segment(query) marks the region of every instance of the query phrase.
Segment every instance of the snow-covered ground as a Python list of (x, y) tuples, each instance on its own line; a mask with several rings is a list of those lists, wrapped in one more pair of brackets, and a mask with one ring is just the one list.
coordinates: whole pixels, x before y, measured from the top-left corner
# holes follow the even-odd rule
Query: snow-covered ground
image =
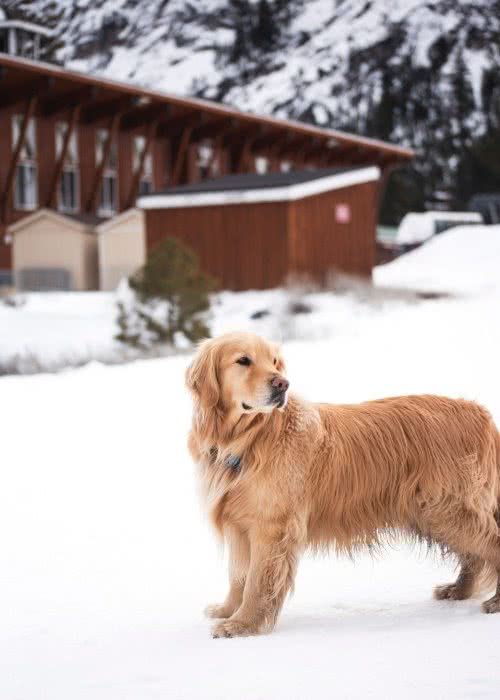
[[(481, 614), (477, 600), (455, 603), (431, 601), (432, 586), (452, 579), (452, 566), (402, 545), (374, 559), (305, 558), (300, 566), (296, 589), (272, 635), (244, 639), (212, 640), (201, 612), (206, 603), (219, 601), (225, 593), (225, 566), (198, 504), (194, 470), (185, 447), (191, 404), (183, 385), (183, 374), (190, 357), (183, 355), (116, 366), (93, 363), (74, 371), (0, 378), (2, 409), (0, 516), (2, 563), (0, 607), (0, 698), (8, 700), (151, 700), (155, 698), (273, 700), (352, 698), (409, 699), (498, 698), (500, 694), (500, 617)], [(284, 346), (292, 388), (309, 399), (345, 402), (409, 392), (433, 392), (476, 399), (488, 405), (500, 425), (500, 251), (500, 227), (471, 232), (474, 240), (449, 232), (422, 249), (376, 272), (378, 284), (399, 287), (405, 283), (439, 289), (446, 274), (457, 297), (417, 303), (398, 300), (358, 302), (350, 295), (332, 302), (326, 294), (313, 297), (314, 313), (294, 317), (302, 326)], [(249, 313), (271, 304), (280, 310), (282, 292), (226, 297), (216, 328), (250, 325)], [(281, 317), (277, 312), (260, 321), (273, 335)]]

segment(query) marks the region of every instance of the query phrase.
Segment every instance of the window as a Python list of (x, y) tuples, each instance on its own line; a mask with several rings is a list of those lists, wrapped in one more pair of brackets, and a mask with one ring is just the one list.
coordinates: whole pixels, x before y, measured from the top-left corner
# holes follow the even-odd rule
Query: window
[[(23, 146), (21, 150), (16, 168), (14, 191), (14, 206), (16, 209), (31, 210), (36, 208), (38, 199), (37, 184), (36, 141), (35, 124), (35, 119), (29, 119)], [(14, 115), (13, 120), (13, 148), (16, 148), (21, 133), (23, 118), (21, 115)]]
[[(118, 157), (116, 140), (113, 140), (102, 176), (98, 209), (98, 213), (102, 216), (113, 216), (117, 210), (117, 179)], [(98, 129), (96, 133), (96, 162), (98, 166), (102, 163), (104, 153), (109, 137), (109, 131), (106, 129)]]
[[(139, 195), (147, 194), (153, 190), (153, 165), (151, 152), (149, 152), (145, 155), (139, 183), (139, 187), (138, 191)], [(133, 163), (133, 168), (135, 174), (137, 172), (140, 166), (141, 158), (146, 147), (146, 137), (139, 135), (134, 138)]]
[[(66, 154), (61, 173), (59, 185), (58, 198), (58, 207), (60, 211), (71, 213), (79, 211), (79, 178), (78, 157), (77, 136), (74, 130), (70, 136)], [(68, 124), (65, 122), (56, 123), (55, 139), (56, 151), (56, 158), (60, 157), (68, 128)]]
[(269, 170), (269, 161), (267, 158), (263, 157), (256, 157), (255, 160), (255, 171), (259, 174), (265, 174), (270, 171)]
[(196, 154), (196, 164), (200, 178), (202, 180), (218, 174), (218, 166), (214, 146), (210, 143), (202, 143), (197, 147)]

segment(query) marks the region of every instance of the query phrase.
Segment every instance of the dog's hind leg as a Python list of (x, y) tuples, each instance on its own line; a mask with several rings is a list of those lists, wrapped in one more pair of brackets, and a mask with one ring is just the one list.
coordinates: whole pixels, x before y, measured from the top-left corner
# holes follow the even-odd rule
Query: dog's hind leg
[(494, 596), (486, 601), (482, 604), (482, 608), (485, 613), (493, 613), (500, 612), (500, 571), (499, 574), (498, 581), (496, 591)]
[(205, 615), (210, 618), (221, 619), (230, 617), (240, 606), (242, 602), (245, 583), (250, 562), (250, 547), (247, 535), (235, 528), (228, 528), (226, 535), (230, 550), (229, 557), (229, 581), (230, 585), (228, 594), (223, 604), (219, 604), (209, 605), (205, 610)]
[(461, 567), (457, 580), (453, 583), (437, 586), (434, 590), (434, 597), (438, 600), (449, 600), (453, 601), (460, 600), (464, 600), (470, 598), (474, 591), (476, 581), (484, 565), (483, 561), (480, 557), (473, 555), (469, 555), (461, 558)]
[(482, 608), (485, 613), (495, 613), (500, 612), (500, 535), (497, 535), (495, 542), (490, 546), (491, 556), (488, 560), (497, 572), (497, 584), (496, 591), (493, 597), (482, 603)]

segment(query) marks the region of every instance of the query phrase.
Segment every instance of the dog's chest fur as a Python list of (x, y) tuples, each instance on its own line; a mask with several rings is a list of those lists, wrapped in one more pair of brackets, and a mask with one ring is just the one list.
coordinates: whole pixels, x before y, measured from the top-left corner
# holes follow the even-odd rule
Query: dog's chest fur
[(198, 460), (202, 487), (210, 517), (217, 530), (222, 532), (226, 524), (238, 524), (247, 529), (257, 519), (278, 519), (287, 515), (283, 512), (284, 504), (294, 503), (298, 508), (304, 491), (307, 465), (310, 461), (313, 444), (309, 439), (304, 445), (304, 431), (311, 431), (311, 424), (317, 421), (316, 413), (308, 415), (302, 404), (292, 400), (286, 412), (255, 436), (254, 440), (247, 445), (240, 440), (233, 445), (229, 444), (222, 448), (215, 445), (206, 446), (200, 451)]

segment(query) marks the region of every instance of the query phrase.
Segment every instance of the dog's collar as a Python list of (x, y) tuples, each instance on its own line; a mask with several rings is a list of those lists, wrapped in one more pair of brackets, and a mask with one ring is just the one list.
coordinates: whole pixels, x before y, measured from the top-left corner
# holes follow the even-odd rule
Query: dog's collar
[[(237, 473), (241, 471), (242, 466), (241, 457), (231, 454), (225, 459), (224, 463), (227, 468)], [(217, 447), (213, 446), (210, 449), (210, 457), (212, 465), (216, 461), (217, 457), (218, 451)]]

